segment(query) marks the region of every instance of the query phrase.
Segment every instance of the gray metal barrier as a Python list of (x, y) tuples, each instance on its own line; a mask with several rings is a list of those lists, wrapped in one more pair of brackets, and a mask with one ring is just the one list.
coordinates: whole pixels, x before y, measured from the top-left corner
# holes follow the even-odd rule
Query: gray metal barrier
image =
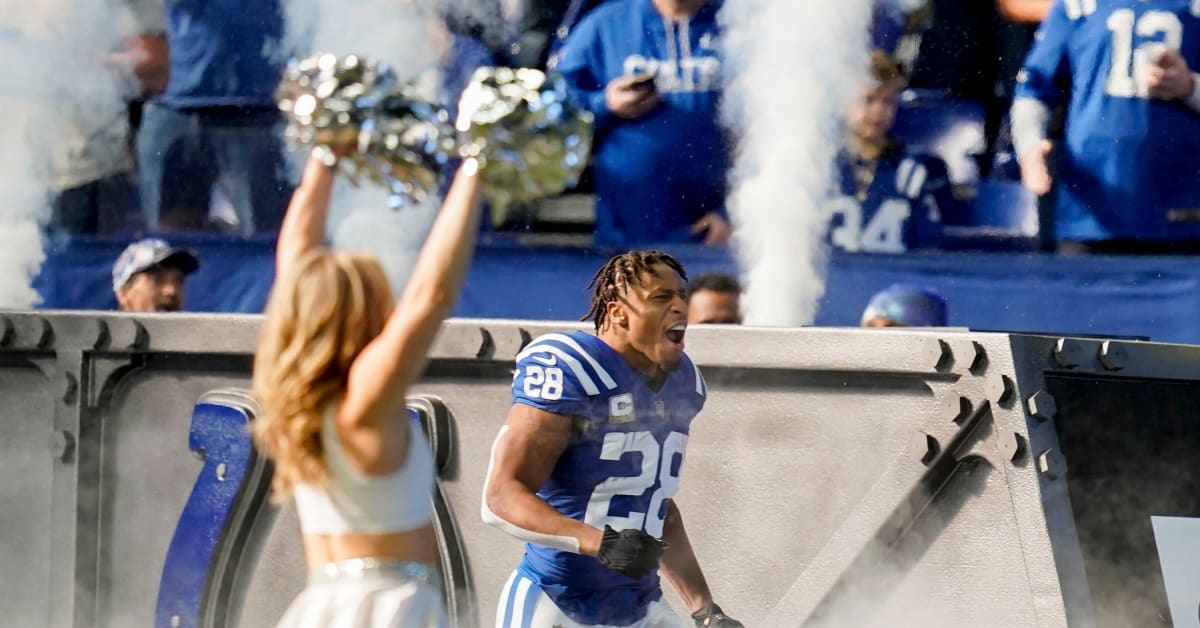
[[(688, 332), (688, 352), (706, 370), (710, 403), (694, 424), (678, 500), (699, 559), (722, 607), (752, 626), (1155, 626), (1199, 626), (1200, 584), (1189, 576), (1200, 559), (1200, 495), (1195, 478), (1200, 452), (1200, 348), (1127, 341), (914, 330), (695, 328)], [(245, 396), (259, 319), (251, 316), (0, 312), (0, 559), (0, 626), (271, 626), (303, 583), (304, 566), (294, 510), (264, 503), (269, 468), (239, 445), (237, 425), (253, 418), (254, 403)], [(479, 522), (479, 501), (490, 445), (508, 410), (512, 359), (532, 337), (563, 327), (539, 321), (455, 320), (444, 325), (427, 372), (410, 394), (410, 406), (429, 432), (439, 465), (437, 521), (449, 605), (459, 626), (491, 625), (499, 591), (522, 551), (520, 543)]]

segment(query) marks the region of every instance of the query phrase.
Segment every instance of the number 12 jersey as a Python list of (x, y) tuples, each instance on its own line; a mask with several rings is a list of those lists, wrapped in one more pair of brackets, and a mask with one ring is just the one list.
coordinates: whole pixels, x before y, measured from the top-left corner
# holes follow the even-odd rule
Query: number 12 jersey
[(1193, 72), (1200, 68), (1200, 0), (1057, 0), (1044, 21), (1018, 79), (1016, 98), (1032, 98), (1054, 106), (1069, 98), (1065, 144), (1057, 173), (1059, 177), (1056, 234), (1059, 239), (1086, 241), (1125, 238), (1167, 240), (1200, 238), (1200, 117), (1183, 103), (1149, 97), (1147, 75), (1157, 56), (1167, 49), (1179, 50)]
[[(691, 423), (705, 403), (706, 385), (698, 368), (686, 355), (657, 390), (613, 348), (591, 333), (573, 332), (540, 336), (518, 355), (513, 386), (513, 401), (572, 419), (572, 439), (537, 495), (562, 514), (601, 529), (608, 525), (617, 530), (638, 529), (661, 539), (668, 500), (675, 495)], [(529, 543), (517, 571), (534, 581), (569, 617), (586, 624), (629, 625), (641, 619), (650, 603), (662, 597), (657, 570), (637, 581), (603, 567), (596, 558)]]

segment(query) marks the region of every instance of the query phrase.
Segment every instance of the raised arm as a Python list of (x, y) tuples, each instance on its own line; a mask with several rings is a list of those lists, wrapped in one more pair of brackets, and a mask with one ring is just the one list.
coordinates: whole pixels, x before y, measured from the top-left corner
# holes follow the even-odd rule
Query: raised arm
[[(403, 398), (408, 387), (424, 370), (430, 349), (442, 322), (450, 314), (459, 294), (475, 243), (479, 223), (481, 186), (475, 160), (468, 160), (459, 170), (419, 255), (405, 290), (379, 336), (366, 346), (352, 364), (338, 418), (344, 426), (370, 428), (393, 418), (396, 406)], [(297, 244), (312, 243), (303, 239), (321, 231), (320, 227), (304, 225), (297, 220)], [(328, 194), (321, 185), (313, 184), (313, 208), (327, 200)]]
[(276, 250), (276, 276), (280, 276), (289, 271), (294, 263), (308, 251), (324, 244), (325, 227), (336, 171), (313, 156), (307, 162), (299, 185), (293, 194), (280, 229)]
[(601, 530), (561, 514), (535, 494), (545, 482), (570, 441), (571, 421), (566, 417), (518, 403), (512, 406), (506, 424), (494, 444), (484, 491), (481, 514), (485, 522), (523, 540), (571, 552), (597, 556), (603, 537)]

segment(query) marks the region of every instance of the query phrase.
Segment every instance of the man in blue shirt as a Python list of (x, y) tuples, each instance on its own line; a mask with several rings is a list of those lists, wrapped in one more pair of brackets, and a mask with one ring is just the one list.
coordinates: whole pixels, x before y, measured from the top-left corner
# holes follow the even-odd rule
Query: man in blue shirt
[(1200, 242), (1200, 119), (1197, 115), (1199, 82), (1189, 71), (1200, 63), (1200, 3), (1184, 0), (1060, 0), (1050, 9), (1020, 74), (1012, 115), (1013, 136), (1025, 186), (1040, 195), (1050, 192), (1052, 178), (1046, 161), (1052, 149), (1045, 130), (1052, 106), (1067, 104), (1066, 138), (1056, 156), (1056, 236), (1062, 248), (1119, 251), (1160, 248), (1165, 252), (1175, 245)]
[(236, 210), (242, 233), (277, 230), (292, 190), (284, 153), (279, 115), (273, 94), (281, 78), (286, 55), (280, 50), (285, 21), (279, 0), (168, 0), (167, 5), (167, 39), (170, 61), (169, 78), (165, 91), (145, 107), (137, 148), (140, 169), (142, 206), (150, 230), (203, 227), (214, 182), (219, 185)]
[(683, 352), (686, 329), (685, 272), (673, 257), (656, 251), (635, 251), (615, 256), (596, 274), (591, 319), (595, 321), (596, 335), (582, 332), (548, 334), (536, 339), (517, 356), (512, 409), (495, 443), (484, 491), (483, 520), (529, 543), (523, 559), (504, 588), (497, 614), (497, 628), (572, 628), (589, 625), (679, 628), (687, 625), (661, 600), (660, 568), (688, 606), (696, 626), (741, 628), (741, 623), (727, 617), (714, 602), (684, 528), (681, 514), (674, 500), (693, 419), (705, 403), (707, 387), (699, 369)]
[(564, 76), (574, 97), (597, 117), (592, 161), (596, 195), (596, 245), (615, 247), (645, 243), (702, 241), (708, 245), (727, 242), (730, 232), (724, 209), (728, 152), (718, 113), (721, 82), (717, 17), (721, 0), (612, 0), (597, 7), (570, 33), (555, 67)]

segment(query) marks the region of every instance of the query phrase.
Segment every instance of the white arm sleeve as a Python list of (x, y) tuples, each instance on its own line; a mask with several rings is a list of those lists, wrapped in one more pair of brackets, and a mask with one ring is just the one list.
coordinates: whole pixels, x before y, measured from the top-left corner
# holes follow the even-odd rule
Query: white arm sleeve
[(1010, 113), (1010, 121), (1014, 150), (1019, 160), (1031, 150), (1035, 149), (1046, 137), (1046, 129), (1050, 115), (1050, 109), (1042, 102), (1032, 98), (1019, 98), (1014, 101)]
[(522, 528), (500, 517), (489, 508), (487, 499), (488, 487), (492, 473), (497, 445), (504, 436), (507, 430), (507, 426), (503, 426), (500, 431), (492, 447), (481, 503), (481, 518), (487, 524), (497, 528), (517, 538), (527, 542), (573, 553), (580, 553), (579, 541), (575, 537), (546, 534), (540, 533)]

